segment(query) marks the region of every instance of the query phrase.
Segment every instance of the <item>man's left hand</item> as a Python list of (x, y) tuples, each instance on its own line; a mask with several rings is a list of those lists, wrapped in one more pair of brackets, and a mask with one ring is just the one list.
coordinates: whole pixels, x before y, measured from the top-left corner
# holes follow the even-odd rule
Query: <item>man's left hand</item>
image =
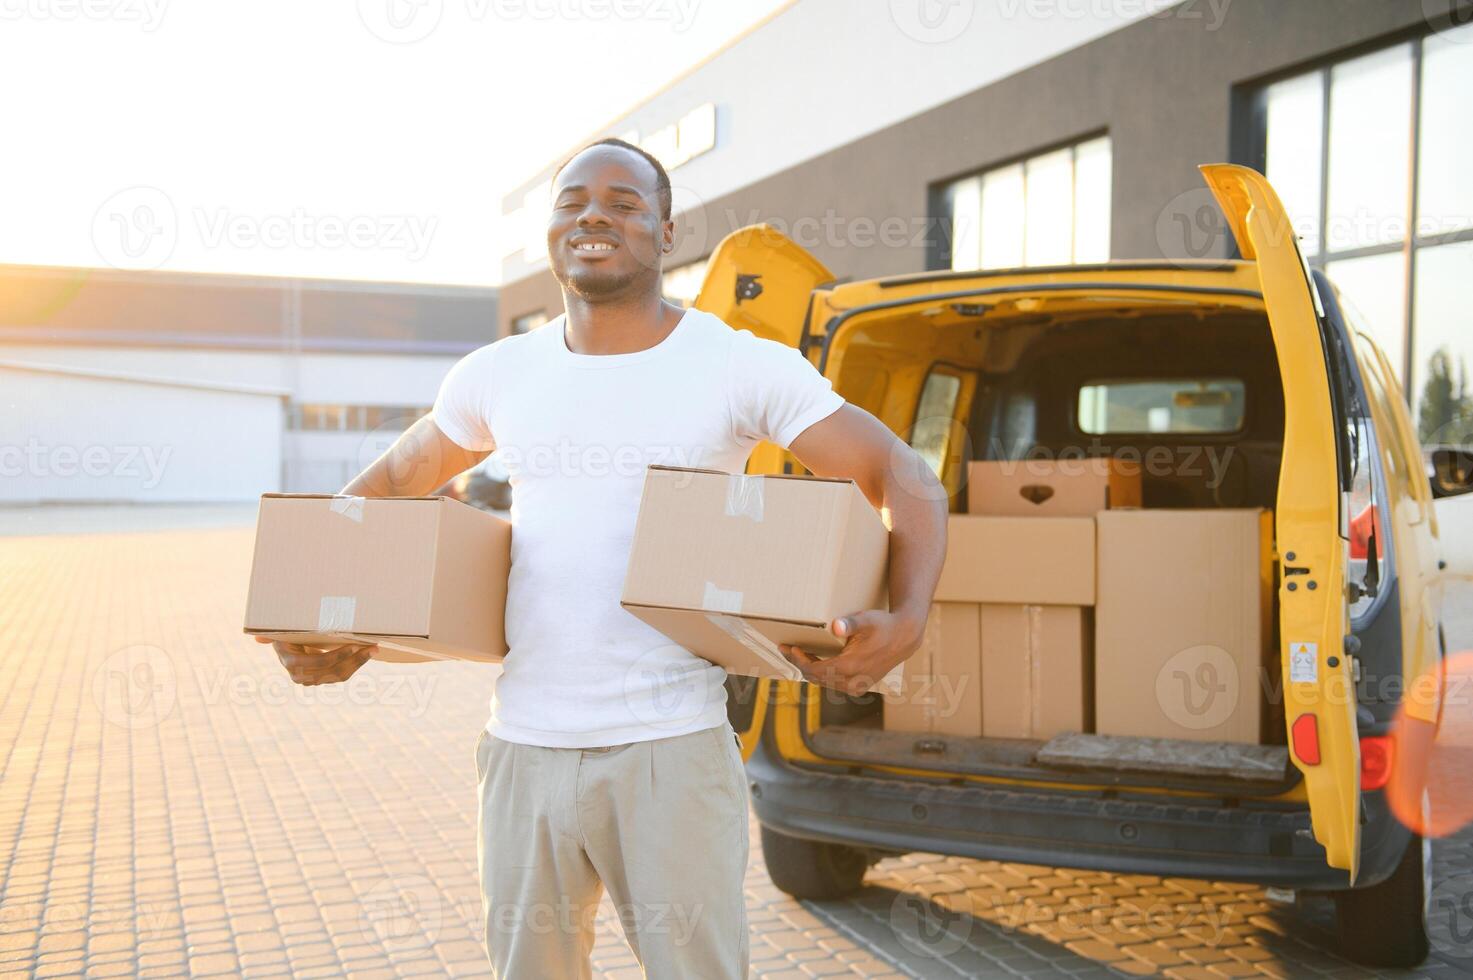
[(869, 610), (844, 616), (830, 622), (830, 631), (846, 642), (835, 657), (814, 658), (797, 646), (783, 644), (778, 648), (803, 673), (805, 680), (855, 696), (866, 693), (897, 665), (908, 658), (919, 646), (923, 637), (924, 622), (882, 610)]

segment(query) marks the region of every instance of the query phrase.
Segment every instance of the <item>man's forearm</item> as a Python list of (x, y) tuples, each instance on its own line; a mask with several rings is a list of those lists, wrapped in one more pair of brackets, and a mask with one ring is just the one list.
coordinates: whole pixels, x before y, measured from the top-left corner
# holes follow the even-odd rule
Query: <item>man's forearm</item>
[(490, 453), (468, 451), (455, 444), (434, 424), (432, 415), (419, 420), (400, 436), (390, 448), (346, 485), (341, 494), (370, 497), (421, 496), (429, 494), (462, 472), (476, 465)]
[(924, 472), (921, 486), (908, 488), (893, 472), (887, 474), (884, 493), (884, 505), (891, 519), (891, 540), (889, 578), (890, 608), (892, 613), (919, 623), (924, 623), (940, 575), (946, 552), (948, 506), (945, 490), (922, 461)]

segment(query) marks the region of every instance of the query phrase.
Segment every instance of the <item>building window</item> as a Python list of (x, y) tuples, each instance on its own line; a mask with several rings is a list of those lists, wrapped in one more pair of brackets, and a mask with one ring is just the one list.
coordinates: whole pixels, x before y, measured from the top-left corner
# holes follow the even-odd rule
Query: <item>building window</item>
[(708, 259), (702, 259), (664, 270), (662, 280), (662, 293), (668, 301), (687, 307), (691, 306), (698, 295), (705, 278), (708, 266)]
[(545, 310), (539, 310), (534, 312), (523, 314), (514, 318), (511, 322), (511, 330), (513, 334), (525, 334), (548, 322), (550, 318)]
[(1270, 84), (1261, 91), (1261, 166), (1286, 206), (1308, 262), (1326, 271), (1395, 366), (1425, 441), (1458, 418), (1473, 415), (1473, 394), (1466, 386), (1467, 361), (1473, 360), (1473, 335), (1463, 327), (1466, 285), (1473, 277), (1473, 183), (1466, 178), (1467, 161), (1473, 158), (1473, 25), (1464, 25), (1392, 45)]
[(349, 405), (303, 404), (294, 404), (288, 415), (288, 428), (298, 431), (329, 432), (367, 432), (382, 429), (404, 430), (431, 411), (430, 406), (378, 405)]
[(954, 181), (942, 190), (949, 207), (952, 231), (950, 265), (953, 270), (987, 269), (1097, 262), (1109, 259), (1111, 188), (1111, 145), (1108, 137), (1099, 137)]

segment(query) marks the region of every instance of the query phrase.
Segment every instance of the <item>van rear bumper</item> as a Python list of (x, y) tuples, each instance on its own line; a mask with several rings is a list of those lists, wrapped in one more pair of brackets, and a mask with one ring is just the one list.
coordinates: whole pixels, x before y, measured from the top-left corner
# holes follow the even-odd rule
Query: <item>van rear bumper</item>
[[(1312, 890), (1346, 889), (1347, 872), (1326, 865), (1323, 848), (1312, 839), (1308, 806), (1275, 807), (1177, 802), (1164, 797), (1104, 798), (1094, 792), (1045, 791), (973, 783), (963, 786), (881, 775), (857, 775), (797, 767), (778, 756), (765, 732), (747, 766), (754, 808), (762, 825), (787, 835), (896, 852), (920, 852), (1082, 869), (1259, 883)], [(1375, 884), (1393, 871), (1411, 836), (1386, 809), (1381, 793), (1367, 794), (1361, 869), (1356, 886)]]

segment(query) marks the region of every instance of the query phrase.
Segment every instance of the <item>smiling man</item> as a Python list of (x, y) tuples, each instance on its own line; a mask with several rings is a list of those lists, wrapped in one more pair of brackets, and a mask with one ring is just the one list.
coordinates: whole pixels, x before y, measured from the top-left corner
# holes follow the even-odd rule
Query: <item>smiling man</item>
[[(916, 493), (915, 473), (930, 474), (910, 449), (873, 416), (846, 403), (798, 351), (729, 327), (713, 315), (670, 305), (660, 295), (662, 261), (675, 247), (669, 178), (657, 160), (631, 144), (607, 139), (579, 151), (555, 174), (547, 243), (552, 269), (562, 287), (566, 314), (525, 335), (506, 337), (466, 356), (446, 376), (432, 412), (342, 491), (367, 496), (424, 495), (496, 451), (511, 476), (514, 530), (506, 618), (509, 651), (476, 752), (480, 787), (480, 861), (489, 957), (499, 978), (588, 977), (594, 915), (606, 887), (645, 975), (657, 978), (745, 978), (749, 959), (743, 881), (748, 854), (746, 781), (734, 733), (726, 720), (723, 670), (679, 647), (621, 608), (619, 600), (647, 464), (664, 462), (741, 472), (752, 447), (766, 439), (784, 447), (815, 474), (852, 478), (892, 519), (890, 610), (855, 610), (830, 626), (846, 643), (838, 656), (819, 662), (794, 647), (783, 650), (812, 682), (859, 694), (917, 649), (945, 552), (945, 497), (933, 480)], [(344, 681), (373, 653), (368, 647), (345, 647), (323, 653), (278, 643), (277, 651), (294, 680), (306, 684)]]

